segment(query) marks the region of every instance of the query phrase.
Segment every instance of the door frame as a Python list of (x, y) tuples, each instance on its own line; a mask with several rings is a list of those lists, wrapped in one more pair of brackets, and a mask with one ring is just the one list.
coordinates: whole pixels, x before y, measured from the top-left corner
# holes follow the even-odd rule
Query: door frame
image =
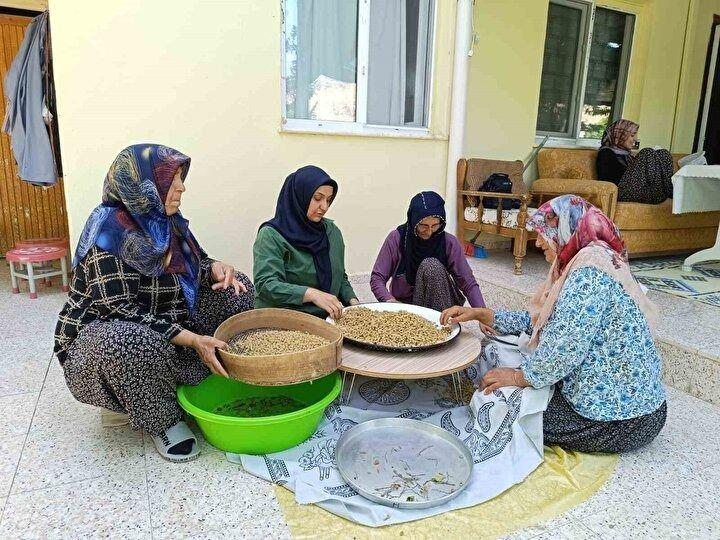
[(718, 68), (720, 60), (720, 15), (716, 14), (713, 17), (713, 22), (708, 43), (705, 66), (702, 85), (702, 92), (700, 98), (696, 128), (693, 144), (693, 152), (701, 151), (704, 146), (705, 140), (705, 132), (707, 128), (707, 122), (709, 114), (709, 107), (714, 87), (714, 75)]

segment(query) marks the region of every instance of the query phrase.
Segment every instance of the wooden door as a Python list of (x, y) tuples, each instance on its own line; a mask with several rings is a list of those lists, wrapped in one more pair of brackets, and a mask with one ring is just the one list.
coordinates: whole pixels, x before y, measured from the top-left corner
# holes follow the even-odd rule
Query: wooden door
[[(29, 238), (44, 237), (68, 237), (68, 229), (63, 182), (61, 178), (53, 187), (46, 188), (33, 186), (17, 177), (17, 168), (11, 149), (9, 135), (2, 133), (0, 137), (0, 154), (2, 158), (0, 165), (0, 257), (17, 242)], [(22, 42), (24, 31), (32, 18), (0, 14), (0, 82), (4, 87), (4, 78)], [(0, 118), (4, 118), (6, 107), (4, 88), (0, 101)]]

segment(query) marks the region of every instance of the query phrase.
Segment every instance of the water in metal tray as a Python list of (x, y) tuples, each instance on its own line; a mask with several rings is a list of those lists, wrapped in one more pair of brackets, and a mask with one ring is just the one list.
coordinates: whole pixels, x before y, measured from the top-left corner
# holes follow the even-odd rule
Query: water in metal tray
[(384, 499), (389, 503), (401, 503), (397, 506), (416, 506), (411, 503), (424, 503), (450, 498), (464, 488), (469, 476), (471, 466), (464, 455), (451, 443), (430, 433), (408, 428), (388, 427), (373, 430), (372, 437), (353, 437), (343, 450), (342, 463), (346, 480), (368, 493)]

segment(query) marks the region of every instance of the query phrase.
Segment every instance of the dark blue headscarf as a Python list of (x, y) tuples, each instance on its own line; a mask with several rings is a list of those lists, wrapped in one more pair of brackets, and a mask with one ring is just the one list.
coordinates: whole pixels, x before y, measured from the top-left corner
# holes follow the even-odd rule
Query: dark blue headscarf
[[(400, 234), (401, 248), (402, 252), (400, 262), (396, 271), (396, 275), (405, 275), (406, 280), (409, 284), (414, 285), (418, 268), (425, 258), (436, 258), (446, 267), (447, 263), (445, 233), (446, 215), (443, 198), (438, 193), (427, 191), (415, 195), (411, 200), (407, 215), (407, 221), (396, 229)], [(440, 219), (440, 228), (426, 241), (417, 236), (416, 229), (418, 223), (428, 217), (435, 217)]]
[(306, 166), (299, 169), (287, 177), (279, 195), (274, 218), (262, 224), (261, 227), (270, 226), (276, 230), (295, 248), (308, 252), (312, 255), (317, 275), (318, 287), (325, 292), (330, 292), (332, 281), (332, 271), (329, 252), (329, 243), (324, 222), (312, 222), (307, 216), (307, 211), (313, 195), (318, 188), (326, 184), (334, 189), (333, 199), (337, 196), (338, 185), (325, 171), (315, 166)]
[[(165, 212), (165, 199), (178, 169), (184, 182), (189, 168), (190, 158), (171, 148), (155, 144), (141, 144), (127, 147), (116, 157), (104, 181), (102, 204), (96, 207), (87, 220), (76, 251), (73, 266), (77, 265), (94, 245), (117, 256), (134, 269), (145, 276), (159, 276), (165, 274), (177, 274), (189, 309), (194, 310), (199, 284), (200, 260), (206, 256), (189, 229), (189, 222), (178, 212), (169, 217)], [(170, 263), (164, 264), (169, 251)]]

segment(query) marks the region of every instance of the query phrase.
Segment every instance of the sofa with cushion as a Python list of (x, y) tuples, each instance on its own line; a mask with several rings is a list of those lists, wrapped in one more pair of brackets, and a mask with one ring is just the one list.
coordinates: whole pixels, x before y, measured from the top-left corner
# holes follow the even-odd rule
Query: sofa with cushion
[[(695, 251), (714, 245), (720, 221), (720, 212), (672, 214), (672, 200), (656, 205), (617, 201), (617, 185), (597, 178), (596, 171), (597, 149), (577, 149), (545, 148), (538, 153), (538, 179), (531, 185), (531, 193), (544, 201), (558, 195), (572, 193), (582, 196), (603, 210), (620, 229), (630, 255), (634, 256)], [(675, 154), (675, 171), (678, 167), (677, 160), (684, 154)]]

